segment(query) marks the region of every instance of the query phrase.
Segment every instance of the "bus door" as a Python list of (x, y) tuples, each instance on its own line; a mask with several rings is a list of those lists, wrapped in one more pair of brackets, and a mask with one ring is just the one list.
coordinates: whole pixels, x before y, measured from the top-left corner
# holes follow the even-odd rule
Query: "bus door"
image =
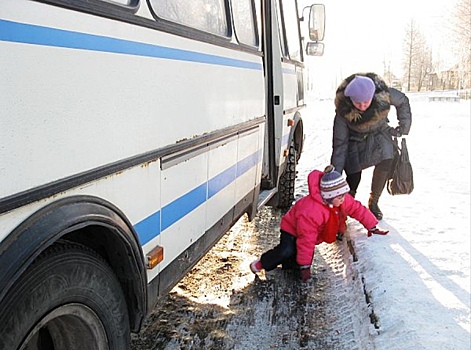
[(278, 11), (273, 0), (268, 0), (263, 3), (264, 21), (263, 46), (265, 61), (265, 74), (267, 98), (267, 126), (265, 143), (267, 143), (264, 153), (262, 186), (266, 189), (270, 189), (275, 188), (278, 176), (279, 153), (281, 142), (281, 136), (280, 123), (282, 119), (283, 111), (283, 77), (281, 61), (281, 42), (278, 19)]
[[(274, 189), (279, 192), (279, 179), (286, 168), (290, 158), (290, 151), (292, 151), (294, 131), (293, 125), (294, 117), (303, 102), (304, 84), (299, 85), (303, 71), (301, 43), (297, 10), (297, 3), (293, 1), (269, 0), (264, 3), (265, 22), (264, 43), (267, 95), (267, 145), (263, 164), (265, 176), (262, 183), (265, 189)], [(288, 186), (291, 192), (284, 201), (280, 201), (279, 193), (274, 198), (269, 204), (273, 204), (277, 206), (288, 206), (294, 198), (294, 176), (289, 175)], [(298, 136), (302, 141), (302, 135)]]

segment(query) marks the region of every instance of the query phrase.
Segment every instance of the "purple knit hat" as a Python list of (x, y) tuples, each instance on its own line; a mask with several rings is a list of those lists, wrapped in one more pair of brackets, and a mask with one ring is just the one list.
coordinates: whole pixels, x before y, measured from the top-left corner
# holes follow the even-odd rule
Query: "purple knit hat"
[(372, 100), (375, 92), (375, 85), (372, 79), (364, 76), (356, 76), (346, 87), (344, 91), (344, 95), (351, 98), (352, 101), (357, 103), (364, 102)]

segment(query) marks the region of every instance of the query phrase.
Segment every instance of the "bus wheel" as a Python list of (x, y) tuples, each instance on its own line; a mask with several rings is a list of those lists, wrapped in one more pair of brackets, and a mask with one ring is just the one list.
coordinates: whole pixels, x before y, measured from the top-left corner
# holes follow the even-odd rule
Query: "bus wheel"
[(84, 246), (69, 242), (59, 242), (41, 254), (8, 293), (0, 306), (0, 349), (57, 350), (63, 349), (74, 350), (94, 350), (111, 349), (128, 350), (130, 346), (130, 329), (126, 302), (119, 283), (112, 270), (102, 257)]
[(294, 200), (295, 185), (296, 173), (297, 153), (293, 141), (292, 141), (289, 148), (289, 153), (287, 159), (287, 164), (285, 169), (282, 175), (281, 174), (278, 190), (278, 201), (277, 208), (290, 208)]

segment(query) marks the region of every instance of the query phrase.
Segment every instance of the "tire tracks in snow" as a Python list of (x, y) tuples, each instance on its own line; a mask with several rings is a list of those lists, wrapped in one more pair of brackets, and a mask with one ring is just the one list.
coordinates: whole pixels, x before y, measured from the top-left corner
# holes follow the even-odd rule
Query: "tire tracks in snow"
[(306, 283), (301, 282), (296, 271), (278, 269), (255, 276), (249, 270), (249, 263), (265, 251), (279, 243), (279, 223), (283, 212), (266, 206), (251, 223), (244, 216), (235, 225), (165, 298), (161, 300), (151, 315), (147, 318), (140, 334), (133, 337), (132, 350), (166, 349), (182, 349), (255, 350), (272, 349), (373, 349), (371, 335), (374, 331), (372, 323), (375, 316), (366, 294), (362, 279), (355, 266), (357, 257), (347, 234), (344, 240), (330, 245), (324, 244), (317, 246), (312, 268), (312, 278)]

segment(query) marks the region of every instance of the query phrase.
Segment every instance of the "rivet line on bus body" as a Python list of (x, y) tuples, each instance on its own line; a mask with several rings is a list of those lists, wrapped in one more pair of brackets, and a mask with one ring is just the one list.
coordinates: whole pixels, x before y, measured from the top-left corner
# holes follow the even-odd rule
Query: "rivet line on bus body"
[(148, 252), (146, 256), (147, 260), (147, 269), (152, 269), (156, 266), (162, 261), (164, 256), (163, 253), (163, 247), (161, 246), (156, 246), (156, 247), (149, 252)]

